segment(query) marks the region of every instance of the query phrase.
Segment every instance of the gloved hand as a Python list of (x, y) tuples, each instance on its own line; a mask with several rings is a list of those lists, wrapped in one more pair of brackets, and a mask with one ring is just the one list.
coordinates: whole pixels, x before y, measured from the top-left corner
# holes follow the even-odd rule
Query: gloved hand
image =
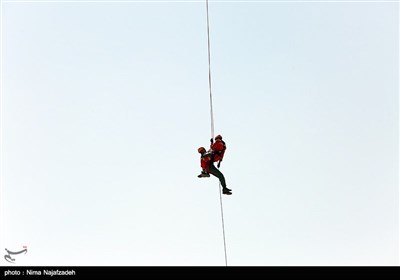
[(211, 144), (215, 143), (214, 142), (214, 139), (212, 137), (210, 140)]
[(219, 161), (217, 165), (218, 168), (220, 168), (221, 161)]

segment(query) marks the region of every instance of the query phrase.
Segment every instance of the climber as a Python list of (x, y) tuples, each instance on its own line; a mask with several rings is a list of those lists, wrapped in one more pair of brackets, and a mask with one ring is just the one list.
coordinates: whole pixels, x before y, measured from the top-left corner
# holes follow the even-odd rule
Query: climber
[(216, 155), (213, 150), (205, 151), (207, 150), (203, 147), (199, 147), (198, 151), (201, 155), (201, 165), (202, 171), (200, 175), (198, 175), (199, 178), (206, 177), (210, 177), (209, 173), (213, 175), (219, 179), (222, 187), (223, 188), (222, 193), (227, 195), (231, 195), (232, 194), (231, 189), (226, 188), (226, 182), (224, 176), (214, 165), (214, 158)]
[(222, 139), (222, 137), (221, 135), (217, 135), (215, 138), (215, 143), (211, 137), (210, 141), (211, 143), (210, 147), (213, 152), (214, 152), (214, 156), (213, 161), (216, 162), (218, 161), (217, 167), (220, 168), (220, 165), (223, 159), (226, 148), (226, 144), (225, 143)]

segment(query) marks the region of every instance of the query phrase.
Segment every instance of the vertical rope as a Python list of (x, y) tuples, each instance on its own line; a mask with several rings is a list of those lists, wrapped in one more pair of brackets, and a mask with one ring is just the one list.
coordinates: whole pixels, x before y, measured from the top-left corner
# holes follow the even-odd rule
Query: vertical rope
[(212, 90), (211, 70), (211, 53), (210, 36), (209, 19), (209, 15), (208, 0), (206, 0), (206, 4), (207, 24), (207, 33), (208, 53), (208, 72), (209, 92), (210, 109), (211, 125), (211, 137), (214, 138), (214, 124), (213, 109)]
[(225, 261), (225, 265), (228, 266), (227, 257), (226, 243), (225, 236), (224, 219), (223, 209), (222, 200), (222, 194), (221, 184), (219, 184), (219, 188), (220, 203), (221, 215), (222, 223), (223, 237), (224, 247)]
[[(214, 125), (213, 106), (212, 91), (211, 70), (211, 51), (210, 36), (209, 15), (208, 0), (206, 0), (206, 4), (207, 24), (207, 32), (208, 54), (208, 71), (209, 93), (210, 106), (211, 128), (211, 134), (212, 140), (214, 137)], [(219, 189), (220, 203), (221, 215), (222, 225), (223, 239), (224, 247), (225, 261), (225, 265), (228, 266), (227, 259), (226, 240), (225, 236), (224, 217), (223, 213), (222, 194), (221, 184), (219, 184), (219, 186), (218, 191)]]

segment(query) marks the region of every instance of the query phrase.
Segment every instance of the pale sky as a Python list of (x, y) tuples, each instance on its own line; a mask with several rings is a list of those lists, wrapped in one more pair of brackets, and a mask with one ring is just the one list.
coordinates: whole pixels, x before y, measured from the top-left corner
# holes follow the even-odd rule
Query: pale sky
[[(0, 248), (18, 251), (27, 245), (28, 253), (17, 257), (16, 265), (38, 265), (225, 266), (218, 183), (217, 177), (197, 179), (200, 169), (198, 147), (209, 145), (210, 129), (205, 1), (174, 2), (76, 3), (2, 1), (1, 168), (1, 209)], [(211, 61), (213, 85), (215, 133), (224, 137), (228, 147), (221, 168), (234, 195), (222, 197), (224, 212), (228, 266), (318, 265), (399, 265), (399, 2), (299, 2), (210, 2)], [(9, 265), (2, 256), (0, 265)]]

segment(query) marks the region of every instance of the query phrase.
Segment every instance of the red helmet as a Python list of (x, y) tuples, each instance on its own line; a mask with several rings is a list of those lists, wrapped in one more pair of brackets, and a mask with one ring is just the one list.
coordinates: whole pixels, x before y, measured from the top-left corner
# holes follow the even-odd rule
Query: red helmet
[(215, 138), (215, 140), (219, 139), (222, 140), (222, 136), (221, 135), (217, 135)]
[(199, 147), (198, 150), (199, 153), (207, 152), (205, 151), (207, 150), (203, 147)]

